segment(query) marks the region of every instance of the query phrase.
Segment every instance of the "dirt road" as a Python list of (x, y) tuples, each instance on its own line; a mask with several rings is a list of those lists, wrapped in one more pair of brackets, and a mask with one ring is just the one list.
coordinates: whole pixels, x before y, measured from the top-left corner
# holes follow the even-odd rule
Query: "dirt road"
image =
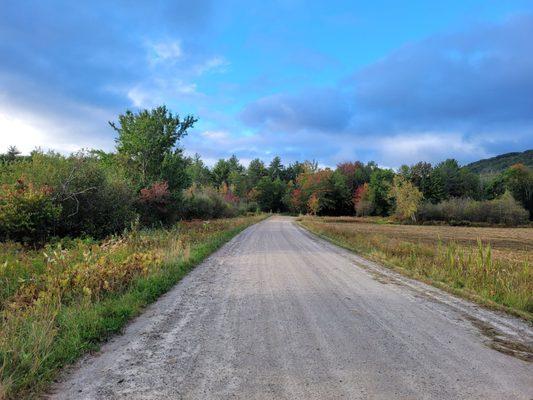
[(522, 360), (531, 356), (526, 347), (533, 343), (533, 328), (519, 320), (485, 310), (425, 285), (402, 277), (312, 236), (286, 217), (274, 217), (249, 228), (212, 256), (131, 324), (122, 335), (103, 346), (98, 354), (83, 359), (52, 390), (54, 399), (415, 399), (533, 399), (533, 363)]

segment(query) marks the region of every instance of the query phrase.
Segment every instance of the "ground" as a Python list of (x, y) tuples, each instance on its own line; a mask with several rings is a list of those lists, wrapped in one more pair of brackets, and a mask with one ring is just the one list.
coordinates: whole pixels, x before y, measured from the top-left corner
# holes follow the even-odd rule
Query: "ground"
[(315, 237), (286, 217), (273, 217), (247, 229), (203, 263), (131, 324), (123, 334), (102, 347), (99, 353), (85, 358), (70, 370), (52, 390), (50, 397), (54, 399), (166, 399), (208, 399), (231, 398), (254, 399), (392, 399), (503, 399), (531, 399), (533, 395), (533, 365), (529, 362), (533, 333), (530, 325), (513, 317), (484, 309), (419, 282), (411, 280)]

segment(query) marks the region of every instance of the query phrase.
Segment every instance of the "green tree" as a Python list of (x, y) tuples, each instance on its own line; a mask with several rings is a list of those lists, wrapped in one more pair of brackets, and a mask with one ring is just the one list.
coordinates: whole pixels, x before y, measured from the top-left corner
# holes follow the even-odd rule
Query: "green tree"
[(463, 197), (463, 188), (461, 175), (460, 168), (458, 162), (454, 159), (448, 159), (435, 166), (434, 173), (440, 177), (440, 181), (444, 195), (444, 199), (448, 199), (452, 197)]
[(381, 169), (377, 168), (371, 174), (369, 186), (369, 197), (376, 214), (384, 216), (389, 214), (392, 206), (392, 202), (389, 195), (390, 188), (394, 175), (394, 171), (387, 169)]
[(330, 184), (330, 189), (327, 194), (331, 201), (330, 209), (326, 211), (328, 214), (335, 215), (346, 215), (351, 214), (353, 209), (352, 196), (352, 192), (348, 184), (346, 176), (338, 170), (335, 170), (332, 174), (329, 180)]
[(224, 159), (219, 159), (212, 169), (211, 171), (212, 175), (213, 182), (218, 188), (223, 182), (227, 183), (229, 178), (230, 170), (230, 166), (228, 162)]
[(522, 164), (515, 164), (507, 169), (504, 174), (506, 185), (516, 200), (520, 202), (529, 213), (529, 218), (533, 220), (533, 171), (524, 165)]
[(210, 170), (204, 163), (201, 159), (199, 154), (197, 153), (191, 158), (187, 159), (187, 165), (186, 170), (188, 175), (191, 182), (196, 184), (205, 186), (210, 184), (212, 179)]
[(168, 181), (170, 191), (178, 190), (188, 186), (188, 182), (184, 181), (187, 176), (184, 170), (186, 166), (183, 158), (182, 151), (177, 145), (178, 141), (187, 134), (187, 130), (192, 128), (197, 119), (190, 115), (182, 120), (178, 115), (174, 115), (164, 106), (160, 106), (151, 110), (142, 110), (136, 113), (129, 111), (119, 116), (119, 123), (109, 122), (110, 126), (118, 133), (116, 143), (118, 158), (125, 166), (127, 173), (140, 189), (158, 181)]
[(227, 160), (223, 159), (219, 159), (211, 171), (212, 173), (214, 184), (218, 187), (224, 183), (231, 184), (230, 175), (235, 176), (235, 173), (240, 174), (244, 173), (244, 167), (240, 163), (238, 159), (234, 154)]
[(272, 179), (268, 176), (261, 178), (256, 187), (257, 191), (256, 200), (260, 207), (264, 211), (271, 211), (275, 212), (279, 211), (283, 211), (284, 207), (283, 198), (284, 200), (286, 189), (286, 185), (280, 178)]
[(247, 175), (250, 187), (255, 187), (261, 178), (269, 174), (264, 164), (260, 159), (256, 158), (251, 161), (248, 167), (247, 171)]
[(272, 180), (278, 178), (282, 179), (284, 175), (284, 167), (281, 162), (280, 156), (276, 156), (271, 162), (268, 168), (268, 173)]

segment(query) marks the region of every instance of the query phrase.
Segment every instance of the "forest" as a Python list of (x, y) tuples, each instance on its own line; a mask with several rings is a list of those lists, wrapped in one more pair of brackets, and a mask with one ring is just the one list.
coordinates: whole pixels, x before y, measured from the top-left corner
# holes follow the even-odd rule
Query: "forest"
[(134, 226), (170, 226), (178, 220), (210, 219), (235, 216), (258, 211), (337, 216), (345, 215), (389, 217), (396, 222), (411, 223), (465, 225), (527, 225), (533, 216), (533, 171), (524, 164), (516, 163), (499, 172), (480, 175), (451, 158), (434, 165), (423, 161), (394, 170), (380, 167), (376, 163), (351, 160), (340, 163), (334, 168), (322, 167), (315, 161), (297, 161), (284, 165), (279, 156), (266, 163), (256, 158), (245, 167), (235, 155), (218, 161), (211, 167), (207, 166), (198, 154), (192, 157), (186, 156), (180, 142), (198, 120), (191, 115), (182, 118), (161, 106), (150, 110), (127, 111), (109, 124), (116, 133), (116, 151), (85, 150), (66, 156), (52, 151), (44, 152), (38, 149), (23, 157), (14, 146), (0, 156), (0, 240), (39, 244), (55, 237), (82, 236), (101, 238)]

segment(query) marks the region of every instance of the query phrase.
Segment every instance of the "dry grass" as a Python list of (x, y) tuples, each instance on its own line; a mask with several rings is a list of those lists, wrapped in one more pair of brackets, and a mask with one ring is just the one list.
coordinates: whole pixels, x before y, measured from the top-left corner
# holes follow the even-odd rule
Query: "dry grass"
[(346, 217), (333, 218), (329, 217), (305, 217), (301, 219), (302, 225), (315, 232), (353, 250), (389, 265), (398, 267), (411, 276), (446, 287), (452, 290), (489, 303), (493, 302), (509, 308), (527, 319), (532, 319), (533, 307), (533, 228), (493, 228), (403, 225), (384, 224), (380, 221)]

